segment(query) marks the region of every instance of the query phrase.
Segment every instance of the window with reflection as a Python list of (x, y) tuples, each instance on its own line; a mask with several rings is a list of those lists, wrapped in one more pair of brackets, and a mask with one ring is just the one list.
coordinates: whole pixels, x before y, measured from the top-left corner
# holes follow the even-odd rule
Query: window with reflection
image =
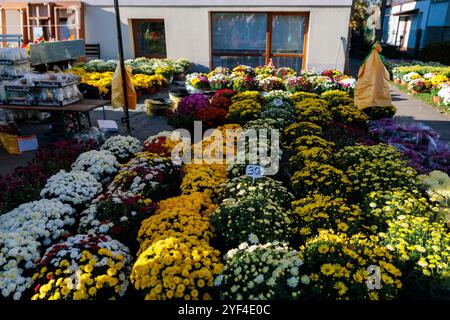
[(267, 64), (271, 58), (276, 66), (288, 66), (300, 71), (303, 66), (303, 59), (305, 52), (305, 40), (307, 33), (307, 21), (308, 15), (304, 13), (253, 13), (231, 12), (214, 12), (211, 16), (212, 56), (212, 67), (222, 66), (232, 68), (237, 65), (244, 64), (254, 67)]

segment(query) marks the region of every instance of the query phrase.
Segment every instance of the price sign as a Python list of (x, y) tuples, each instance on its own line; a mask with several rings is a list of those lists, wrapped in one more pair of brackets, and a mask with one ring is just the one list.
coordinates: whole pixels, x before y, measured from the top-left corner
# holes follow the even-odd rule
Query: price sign
[(260, 178), (264, 177), (264, 167), (257, 165), (247, 165), (246, 170), (246, 175), (254, 179)]
[(272, 103), (277, 107), (279, 107), (283, 105), (284, 103), (282, 102), (284, 101), (278, 98), (277, 98), (275, 99), (274, 99)]

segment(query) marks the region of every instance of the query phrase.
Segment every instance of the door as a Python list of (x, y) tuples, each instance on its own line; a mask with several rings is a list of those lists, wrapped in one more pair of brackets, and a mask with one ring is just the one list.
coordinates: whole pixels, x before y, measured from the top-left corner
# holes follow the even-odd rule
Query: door
[(408, 44), (411, 26), (411, 20), (409, 16), (403, 16), (399, 18), (398, 31), (398, 46), (401, 51), (406, 51), (408, 48)]
[(410, 17), (406, 17), (405, 23), (405, 27), (403, 32), (404, 40), (401, 50), (405, 50), (404, 51), (408, 50), (408, 46), (411, 29), (411, 22), (412, 22)]
[(166, 58), (166, 51), (165, 28), (163, 19), (133, 19), (132, 21), (134, 48), (135, 57), (164, 58)]

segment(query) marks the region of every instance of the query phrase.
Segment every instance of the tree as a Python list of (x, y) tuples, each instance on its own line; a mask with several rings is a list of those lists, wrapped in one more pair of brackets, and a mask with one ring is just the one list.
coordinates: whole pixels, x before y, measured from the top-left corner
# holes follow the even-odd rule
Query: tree
[(369, 15), (367, 10), (369, 6), (369, 0), (354, 0), (353, 3), (351, 12), (350, 25), (351, 30), (358, 31), (361, 33), (363, 32), (365, 24)]

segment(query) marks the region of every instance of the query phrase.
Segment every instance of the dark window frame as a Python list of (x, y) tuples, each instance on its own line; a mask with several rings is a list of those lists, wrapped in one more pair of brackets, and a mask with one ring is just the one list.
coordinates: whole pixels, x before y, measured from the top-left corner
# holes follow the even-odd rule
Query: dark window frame
[(167, 41), (166, 32), (165, 19), (162, 19), (138, 18), (136, 19), (131, 19), (132, 32), (133, 36), (133, 42), (134, 54), (135, 58), (137, 58), (138, 46), (138, 36), (136, 30), (137, 32), (137, 23), (154, 22), (158, 22), (163, 23), (164, 27), (164, 36), (165, 54), (157, 54), (141, 55), (138, 57), (157, 58), (162, 59), (167, 58)]
[[(267, 65), (272, 57), (302, 58), (302, 69), (306, 69), (306, 60), (308, 48), (309, 24), (310, 13), (303, 11), (289, 11), (285, 12), (267, 11), (209, 11), (209, 21), (210, 43), (210, 69), (213, 69), (214, 65), (214, 57), (226, 56), (265, 57), (265, 63)], [(214, 50), (213, 35), (213, 14), (222, 14), (224, 13), (234, 13), (255, 14), (262, 13), (267, 15), (266, 45), (265, 53), (253, 53), (231, 52), (230, 51), (224, 52), (216, 51)], [(272, 53), (272, 39), (273, 17), (282, 15), (287, 16), (305, 16), (305, 29), (303, 43), (303, 52), (299, 54), (285, 53)]]

